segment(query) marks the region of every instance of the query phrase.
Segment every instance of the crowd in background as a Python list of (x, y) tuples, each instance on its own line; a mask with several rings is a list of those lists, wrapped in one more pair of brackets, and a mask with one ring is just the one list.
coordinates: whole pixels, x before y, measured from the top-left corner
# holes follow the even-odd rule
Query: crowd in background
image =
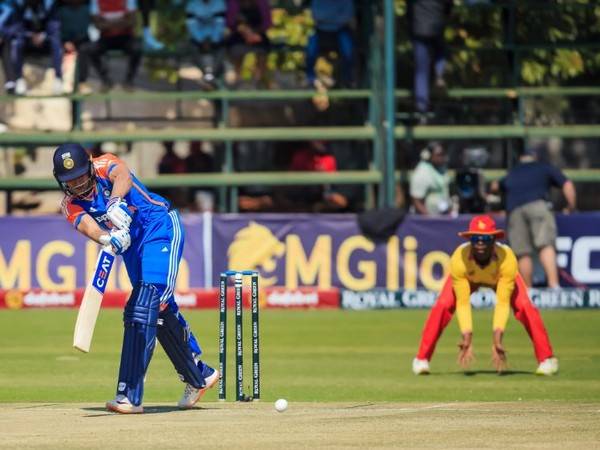
[[(165, 46), (151, 33), (150, 18), (155, 6), (153, 0), (3, 0), (0, 4), (0, 41), (2, 45), (2, 59), (5, 75), (5, 91), (22, 96), (28, 91), (22, 70), (24, 57), (36, 53), (51, 53), (55, 73), (54, 94), (60, 94), (64, 90), (61, 64), (63, 53), (76, 53), (78, 57), (78, 86), (85, 94), (90, 90), (86, 83), (91, 65), (101, 80), (103, 91), (113, 87), (113, 81), (104, 61), (104, 55), (111, 50), (118, 50), (127, 55), (129, 62), (123, 86), (131, 89), (143, 52), (161, 51)], [(254, 77), (263, 82), (266, 69), (266, 56), (271, 46), (267, 32), (272, 25), (272, 11), (268, 0), (174, 0), (174, 6), (184, 10), (186, 17), (187, 41), (198, 55), (204, 81), (212, 85), (222, 73), (223, 60), (228, 59), (235, 68), (233, 83), (240, 71), (243, 58), (248, 52), (253, 52), (257, 59)], [(355, 19), (354, 0), (310, 0), (310, 7), (316, 28), (309, 40), (306, 52), (306, 80), (311, 86), (318, 82), (314, 67), (321, 48), (332, 43), (341, 56), (341, 86), (349, 86), (353, 83), (355, 37), (352, 27)], [(142, 35), (138, 37), (137, 16), (142, 17)]]

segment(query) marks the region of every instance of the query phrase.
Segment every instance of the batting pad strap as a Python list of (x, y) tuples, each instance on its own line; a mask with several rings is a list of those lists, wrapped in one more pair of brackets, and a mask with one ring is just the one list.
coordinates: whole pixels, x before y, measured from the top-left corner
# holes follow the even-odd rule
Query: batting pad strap
[(124, 317), (123, 319), (125, 323), (138, 323), (155, 327), (158, 319), (158, 314), (160, 303), (160, 298), (158, 289), (154, 285), (144, 282), (140, 282), (134, 289), (131, 294), (124, 311)]
[(183, 326), (176, 315), (169, 307), (159, 313), (157, 333), (158, 339), (181, 379), (195, 388), (199, 389), (205, 386), (205, 381), (199, 368), (196, 363), (188, 342), (191, 333), (189, 329)]
[(125, 395), (133, 405), (139, 406), (142, 402), (143, 396), (143, 380), (152, 356), (155, 345), (157, 328), (158, 312), (160, 302), (158, 291), (155, 286), (141, 282), (132, 292), (124, 312), (124, 334), (117, 390), (117, 394)]

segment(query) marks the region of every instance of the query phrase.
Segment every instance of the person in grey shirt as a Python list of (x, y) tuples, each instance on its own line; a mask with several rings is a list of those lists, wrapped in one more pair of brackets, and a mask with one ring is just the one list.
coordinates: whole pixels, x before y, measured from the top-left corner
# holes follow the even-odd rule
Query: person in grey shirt
[(421, 153), (421, 160), (416, 167), (412, 175), (410, 183), (410, 193), (413, 207), (416, 213), (424, 215), (441, 215), (450, 213), (452, 204), (449, 191), (450, 179), (446, 169), (447, 161), (447, 155), (443, 146), (438, 142), (431, 142)]
[(556, 288), (560, 287), (556, 259), (555, 243), (557, 235), (557, 228), (555, 218), (549, 206), (548, 199), (549, 192), (552, 187), (560, 188), (567, 202), (564, 212), (568, 213), (574, 211), (576, 204), (576, 193), (574, 185), (558, 168), (552, 165), (537, 160), (539, 148), (525, 148), (521, 153), (519, 161), (499, 183), (500, 189), (505, 193), (506, 207), (508, 216), (507, 227), (509, 242), (518, 259), (519, 271), (528, 286), (532, 286), (533, 262), (532, 257), (536, 251), (546, 274), (548, 288)]

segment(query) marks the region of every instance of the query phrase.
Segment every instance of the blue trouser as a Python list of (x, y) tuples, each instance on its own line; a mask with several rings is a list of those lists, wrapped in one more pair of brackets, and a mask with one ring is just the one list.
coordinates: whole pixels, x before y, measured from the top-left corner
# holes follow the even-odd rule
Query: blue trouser
[(418, 38), (413, 39), (413, 46), (415, 66), (414, 75), (414, 85), (416, 108), (418, 112), (425, 112), (429, 109), (430, 87), (430, 76), (432, 60), (434, 65), (434, 70), (436, 77), (441, 77), (444, 71), (446, 60), (445, 48), (442, 35), (441, 37), (428, 39)]
[[(160, 306), (161, 310), (167, 307), (177, 316), (180, 322), (185, 328), (189, 329), (188, 324), (180, 312), (174, 296), (175, 284), (183, 249), (185, 236), (179, 215), (176, 211), (172, 211), (161, 220), (156, 221), (148, 227), (143, 238), (137, 245), (133, 244), (123, 257), (131, 283), (134, 287), (142, 281), (153, 285), (157, 288), (160, 299)], [(195, 357), (199, 357), (202, 352), (197, 340), (190, 331), (189, 345)]]
[(354, 44), (351, 31), (349, 27), (344, 27), (337, 31), (327, 31), (317, 30), (309, 39), (306, 51), (306, 71), (307, 79), (311, 84), (316, 80), (315, 66), (320, 50), (320, 40), (325, 36), (330, 35), (334, 35), (337, 40), (338, 45), (338, 49), (340, 56), (342, 65), (340, 70), (343, 83), (350, 83), (352, 79), (354, 48)]
[[(197, 366), (201, 350), (186, 321), (179, 312), (174, 296), (175, 283), (184, 243), (184, 236), (178, 212), (173, 211), (146, 225), (143, 236), (135, 241), (123, 255), (125, 265), (134, 288), (124, 311), (124, 334), (117, 390), (117, 395), (124, 395), (135, 405), (141, 405), (143, 398), (143, 379), (151, 359), (157, 337), (184, 380), (198, 388), (204, 385), (201, 368)], [(162, 331), (156, 331), (159, 325)]]
[[(17, 23), (10, 26), (7, 32), (11, 37), (11, 58), (13, 65), (16, 78), (22, 78), (24, 59), (24, 53), (26, 48), (31, 48), (36, 49), (36, 47), (27, 46), (32, 33), (26, 30), (22, 24)], [(54, 69), (56, 77), (62, 79), (62, 45), (60, 33), (60, 22), (57, 20), (49, 20), (45, 29), (46, 35), (45, 45), (49, 46), (52, 58), (52, 65)]]

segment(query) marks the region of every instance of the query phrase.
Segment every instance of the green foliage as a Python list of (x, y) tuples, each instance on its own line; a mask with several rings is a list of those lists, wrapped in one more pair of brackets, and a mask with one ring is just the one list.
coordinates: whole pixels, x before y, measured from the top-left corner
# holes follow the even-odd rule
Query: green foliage
[[(490, 2), (486, 1), (474, 2), (456, 0), (450, 21), (444, 35), (450, 49), (448, 71), (449, 76), (455, 84), (465, 86), (507, 86), (512, 84), (523, 85), (588, 84), (600, 76), (600, 50), (597, 46), (600, 41), (600, 8), (595, 0), (559, 0), (544, 2), (518, 1)], [(406, 16), (407, 0), (395, 0), (395, 8), (400, 20), (399, 42), (408, 39)], [(512, 23), (516, 25), (511, 34)], [(411, 54), (406, 54), (404, 58), (410, 58)]]

